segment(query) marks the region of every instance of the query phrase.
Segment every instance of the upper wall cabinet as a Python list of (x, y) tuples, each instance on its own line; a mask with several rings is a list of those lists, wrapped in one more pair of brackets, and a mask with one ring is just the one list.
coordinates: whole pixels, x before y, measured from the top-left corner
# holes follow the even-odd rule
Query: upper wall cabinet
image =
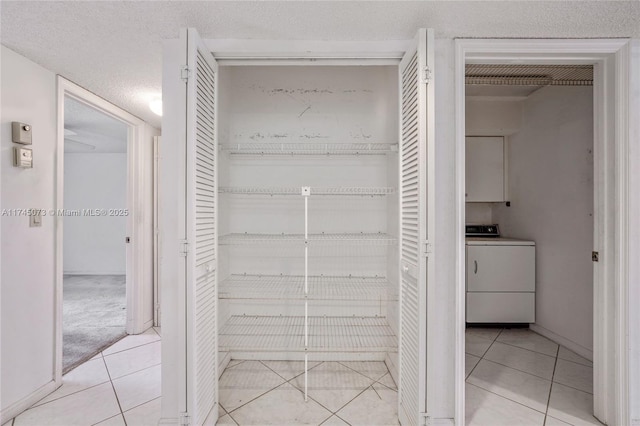
[(466, 202), (501, 202), (505, 201), (505, 180), (504, 137), (472, 137), (466, 137)]

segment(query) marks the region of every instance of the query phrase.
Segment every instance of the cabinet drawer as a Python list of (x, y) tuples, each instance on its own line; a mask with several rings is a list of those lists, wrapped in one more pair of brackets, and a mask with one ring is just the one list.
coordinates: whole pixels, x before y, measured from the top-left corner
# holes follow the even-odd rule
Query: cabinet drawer
[(472, 292), (490, 291), (495, 292), (535, 292), (535, 246), (467, 246), (467, 291)]
[(471, 323), (535, 323), (535, 293), (475, 293), (467, 292), (466, 309), (466, 322)]

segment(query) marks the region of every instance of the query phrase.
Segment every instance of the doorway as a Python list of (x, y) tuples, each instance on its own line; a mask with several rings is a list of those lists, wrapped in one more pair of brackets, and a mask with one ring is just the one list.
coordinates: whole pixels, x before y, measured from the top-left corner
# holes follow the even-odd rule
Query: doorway
[(96, 354), (104, 347), (127, 334), (138, 334), (152, 324), (145, 324), (146, 311), (144, 290), (145, 254), (147, 249), (145, 218), (140, 217), (144, 184), (143, 163), (141, 147), (145, 132), (144, 122), (62, 77), (58, 77), (58, 139), (56, 165), (56, 295), (55, 352), (56, 382), (61, 383), (62, 374)]
[[(605, 424), (620, 424), (627, 415), (621, 408), (627, 399), (627, 390), (624, 386), (627, 366), (625, 355), (614, 355), (608, 350), (613, 341), (625, 341), (626, 337), (620, 336), (626, 327), (625, 307), (614, 298), (618, 291), (624, 292), (629, 283), (615, 278), (614, 268), (627, 266), (616, 261), (613, 247), (621, 235), (613, 225), (622, 226), (615, 214), (607, 214), (615, 210), (616, 202), (612, 196), (621, 183), (615, 179), (620, 175), (611, 159), (623, 152), (626, 142), (624, 135), (614, 133), (614, 127), (625, 121), (626, 107), (614, 109), (616, 88), (624, 92), (629, 77), (622, 71), (614, 72), (614, 59), (616, 55), (626, 55), (626, 40), (607, 41), (573, 40), (459, 40), (457, 44), (456, 87), (456, 116), (458, 211), (457, 300), (456, 401), (457, 419), (465, 419), (465, 401), (475, 397), (465, 393), (464, 350), (466, 298), (465, 277), (469, 272), (465, 260), (465, 138), (466, 134), (465, 115), (465, 69), (468, 64), (517, 64), (522, 65), (545, 64), (568, 64), (594, 66), (594, 127), (594, 182), (593, 251), (611, 254), (594, 262), (593, 277), (593, 415)], [(612, 304), (624, 314), (616, 317), (611, 310)]]
[(64, 173), (63, 292), (63, 374), (91, 357), (103, 349), (126, 335), (126, 257), (127, 217), (130, 209), (127, 203), (127, 189), (129, 185), (127, 173), (128, 125), (67, 95), (64, 100)]

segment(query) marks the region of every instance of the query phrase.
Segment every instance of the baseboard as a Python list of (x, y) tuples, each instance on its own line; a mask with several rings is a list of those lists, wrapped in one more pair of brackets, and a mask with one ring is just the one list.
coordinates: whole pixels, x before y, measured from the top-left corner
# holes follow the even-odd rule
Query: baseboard
[(429, 418), (427, 424), (431, 426), (451, 426), (455, 425), (455, 422), (453, 418)]
[(177, 426), (181, 423), (180, 422), (178, 418), (161, 418), (158, 422), (158, 426), (167, 425)]
[(572, 341), (549, 330), (539, 325), (535, 324), (530, 324), (529, 328), (533, 331), (563, 346), (581, 356), (589, 360), (589, 361), (593, 361), (593, 351), (586, 348)]
[(57, 389), (58, 387), (55, 381), (51, 381), (40, 388), (31, 394), (8, 407), (7, 407), (0, 412), (0, 424), (4, 425), (5, 423), (14, 418)]

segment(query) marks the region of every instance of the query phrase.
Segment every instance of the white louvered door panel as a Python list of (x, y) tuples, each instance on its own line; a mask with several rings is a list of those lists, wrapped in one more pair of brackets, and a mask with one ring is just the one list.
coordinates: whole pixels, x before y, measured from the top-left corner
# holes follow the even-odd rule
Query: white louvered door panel
[(187, 285), (187, 411), (192, 425), (215, 424), (217, 419), (218, 386), (217, 381), (217, 259), (217, 124), (216, 98), (218, 71), (216, 62), (193, 28), (186, 31), (187, 59), (187, 95), (186, 134), (187, 146), (186, 167), (187, 181), (186, 185)]
[(399, 419), (402, 425), (421, 425), (421, 417), (427, 410), (427, 286), (429, 276), (428, 259), (432, 262), (432, 255), (428, 257), (429, 237), (433, 238), (429, 230), (433, 220), (433, 133), (432, 88), (432, 82), (428, 83), (433, 66), (428, 62), (427, 41), (433, 38), (432, 31), (422, 29), (418, 33), (412, 48), (407, 51), (399, 67), (401, 119), (400, 137), (401, 235), (400, 265), (401, 301), (399, 350), (400, 354)]

